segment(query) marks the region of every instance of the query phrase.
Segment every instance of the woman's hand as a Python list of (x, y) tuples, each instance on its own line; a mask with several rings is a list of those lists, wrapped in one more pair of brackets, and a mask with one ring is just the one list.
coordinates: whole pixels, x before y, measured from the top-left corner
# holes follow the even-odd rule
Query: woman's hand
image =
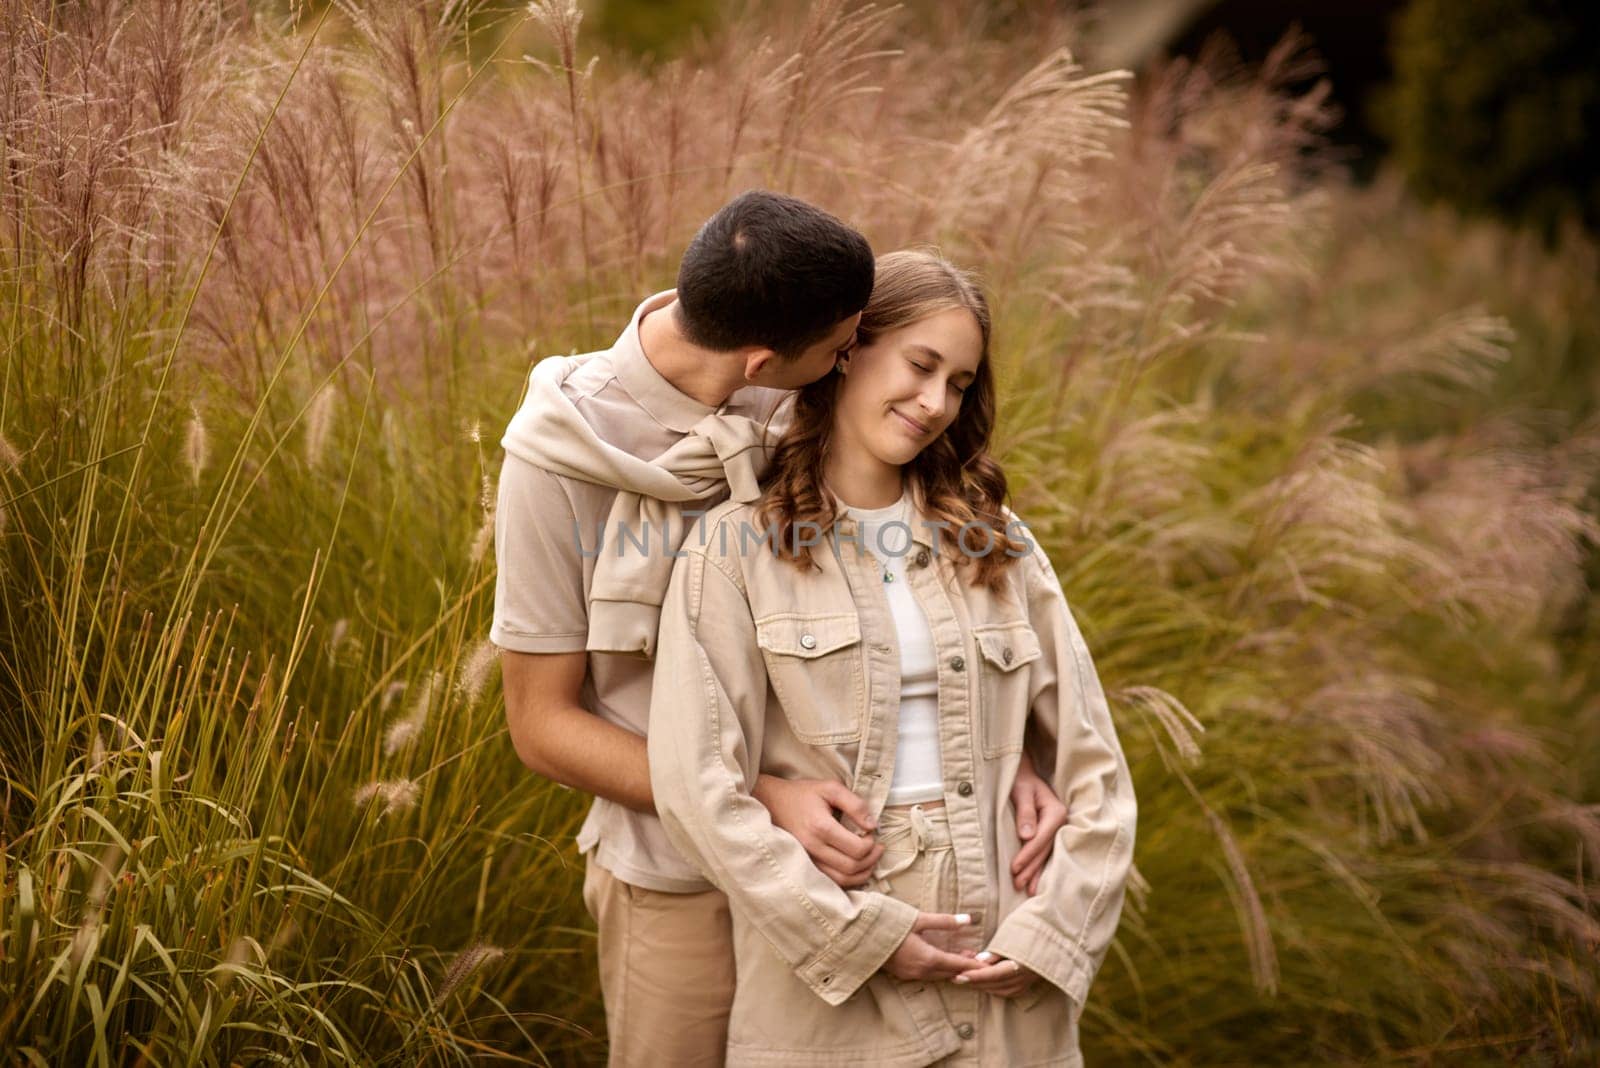
[[(884, 850), (872, 833), (876, 825), (865, 802), (838, 781), (805, 779), (789, 780), (763, 774), (759, 776), (751, 794), (770, 812), (773, 823), (797, 839), (820, 872), (845, 889), (865, 885)], [(840, 822), (839, 813), (862, 830), (853, 832)]]
[(954, 977), (952, 981), (957, 984), (968, 985), (981, 992), (1000, 997), (1016, 997), (1027, 991), (1037, 977), (1036, 973), (1014, 960), (995, 956), (985, 951), (977, 955), (976, 961), (987, 963), (977, 969), (966, 971)]
[(1067, 822), (1067, 808), (1048, 785), (1037, 773), (1031, 757), (1025, 750), (1022, 755), (1011, 796), (1019, 837), (1024, 844), (1010, 865), (1014, 888), (1031, 896), (1037, 893), (1042, 870), (1052, 851), (1056, 834)]
[(921, 932), (932, 930), (959, 930), (969, 925), (972, 919), (966, 914), (919, 913), (911, 931), (883, 966), (883, 970), (895, 978), (910, 981), (932, 981), (949, 980), (984, 967), (974, 956), (948, 952), (937, 948), (921, 936)]

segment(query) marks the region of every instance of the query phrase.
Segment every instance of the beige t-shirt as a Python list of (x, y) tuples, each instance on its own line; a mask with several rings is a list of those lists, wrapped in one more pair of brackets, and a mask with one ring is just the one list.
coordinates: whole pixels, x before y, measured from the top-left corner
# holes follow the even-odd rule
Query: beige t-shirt
[[(615, 545), (616, 532), (604, 528), (617, 490), (552, 473), (508, 454), (501, 470), (496, 518), (497, 583), (491, 640), (502, 649), (531, 653), (570, 653), (586, 649), (588, 602), (597, 555)], [(759, 421), (769, 418), (788, 392), (758, 387), (738, 389), (719, 410), (681, 393), (648, 362), (638, 338), (642, 317), (671, 303), (676, 292), (670, 289), (644, 300), (613, 347), (588, 359), (561, 387), (599, 437), (643, 460), (658, 457), (713, 411), (743, 415)], [(597, 797), (578, 836), (579, 849), (622, 881), (644, 888), (670, 892), (696, 892), (711, 886), (668, 842), (658, 818)], [(648, 724), (653, 662), (639, 657), (591, 652), (580, 701), (587, 710), (642, 737)], [(694, 506), (697, 510), (712, 507), (714, 501)]]

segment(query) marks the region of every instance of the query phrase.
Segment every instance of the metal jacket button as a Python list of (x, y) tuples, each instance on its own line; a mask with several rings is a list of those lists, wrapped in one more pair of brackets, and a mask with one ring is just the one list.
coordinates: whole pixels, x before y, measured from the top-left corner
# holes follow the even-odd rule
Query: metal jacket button
[(805, 649), (810, 650), (815, 648), (817, 643), (816, 638), (811, 634), (807, 633), (800, 636), (800, 645)]
[(917, 554), (915, 558), (915, 565), (920, 568), (928, 567), (930, 560), (930, 555), (927, 549), (922, 549)]
[(957, 655), (950, 660), (950, 666), (953, 671), (960, 672), (964, 671), (965, 665), (964, 657)]
[(963, 1023), (957, 1027), (957, 1034), (964, 1040), (971, 1039), (975, 1033), (974, 1027), (968, 1023)]
[(971, 796), (974, 790), (972, 782), (963, 780), (957, 785), (957, 793), (964, 797)]
[(1009, 646), (1003, 650), (1002, 658), (1004, 663), (1009, 665), (1013, 660), (1014, 656), (1013, 651)]

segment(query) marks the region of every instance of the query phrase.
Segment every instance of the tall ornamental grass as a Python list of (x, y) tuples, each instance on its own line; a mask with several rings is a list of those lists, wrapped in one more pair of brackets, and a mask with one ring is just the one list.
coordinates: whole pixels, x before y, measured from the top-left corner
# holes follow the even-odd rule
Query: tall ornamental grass
[(1392, 181), (1351, 189), (1320, 142), (1331, 117), (1303, 42), (1287, 41), (1261, 70), (1241, 70), (1223, 50), (1134, 79), (1080, 66), (1069, 17), (904, 14), (837, 2), (759, 7), (677, 58), (648, 64), (591, 55), (575, 5), (549, 0), (488, 23), (459, 3), (337, 4), (281, 21), (220, 3), (0, 4), (0, 528), (0, 841), (0, 1048), (27, 1064), (592, 1062), (602, 1054), (600, 1009), (572, 839), (587, 800), (526, 772), (505, 739), (491, 621), (496, 444), (532, 360), (608, 343), (642, 294), (664, 287), (696, 222), (752, 184), (795, 191), (863, 227), (878, 249), (929, 243), (983, 273), (995, 298), (1004, 396), (999, 445), (1019, 510), (1048, 549), (1107, 683), (1142, 805), (1135, 874), (1121, 930), (1084, 1014), (1090, 1064), (1584, 1063), (1597, 1057), (1600, 620), (1586, 590), (1595, 568), (1600, 308), (1594, 245), (1573, 234), (1552, 252), (1515, 234), (1420, 208)]

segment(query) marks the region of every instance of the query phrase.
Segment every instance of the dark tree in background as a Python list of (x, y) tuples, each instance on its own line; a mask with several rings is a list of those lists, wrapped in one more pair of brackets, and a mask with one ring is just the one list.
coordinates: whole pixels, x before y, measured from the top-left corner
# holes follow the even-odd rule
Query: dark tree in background
[(1591, 230), (1600, 230), (1600, 5), (1595, 0), (1414, 0), (1397, 20), (1391, 40), (1396, 82), (1375, 100), (1374, 122), (1391, 139), (1396, 157), (1421, 195), (1445, 199), (1470, 212), (1497, 214), (1536, 225), (1551, 233), (1564, 217), (1577, 216)]

